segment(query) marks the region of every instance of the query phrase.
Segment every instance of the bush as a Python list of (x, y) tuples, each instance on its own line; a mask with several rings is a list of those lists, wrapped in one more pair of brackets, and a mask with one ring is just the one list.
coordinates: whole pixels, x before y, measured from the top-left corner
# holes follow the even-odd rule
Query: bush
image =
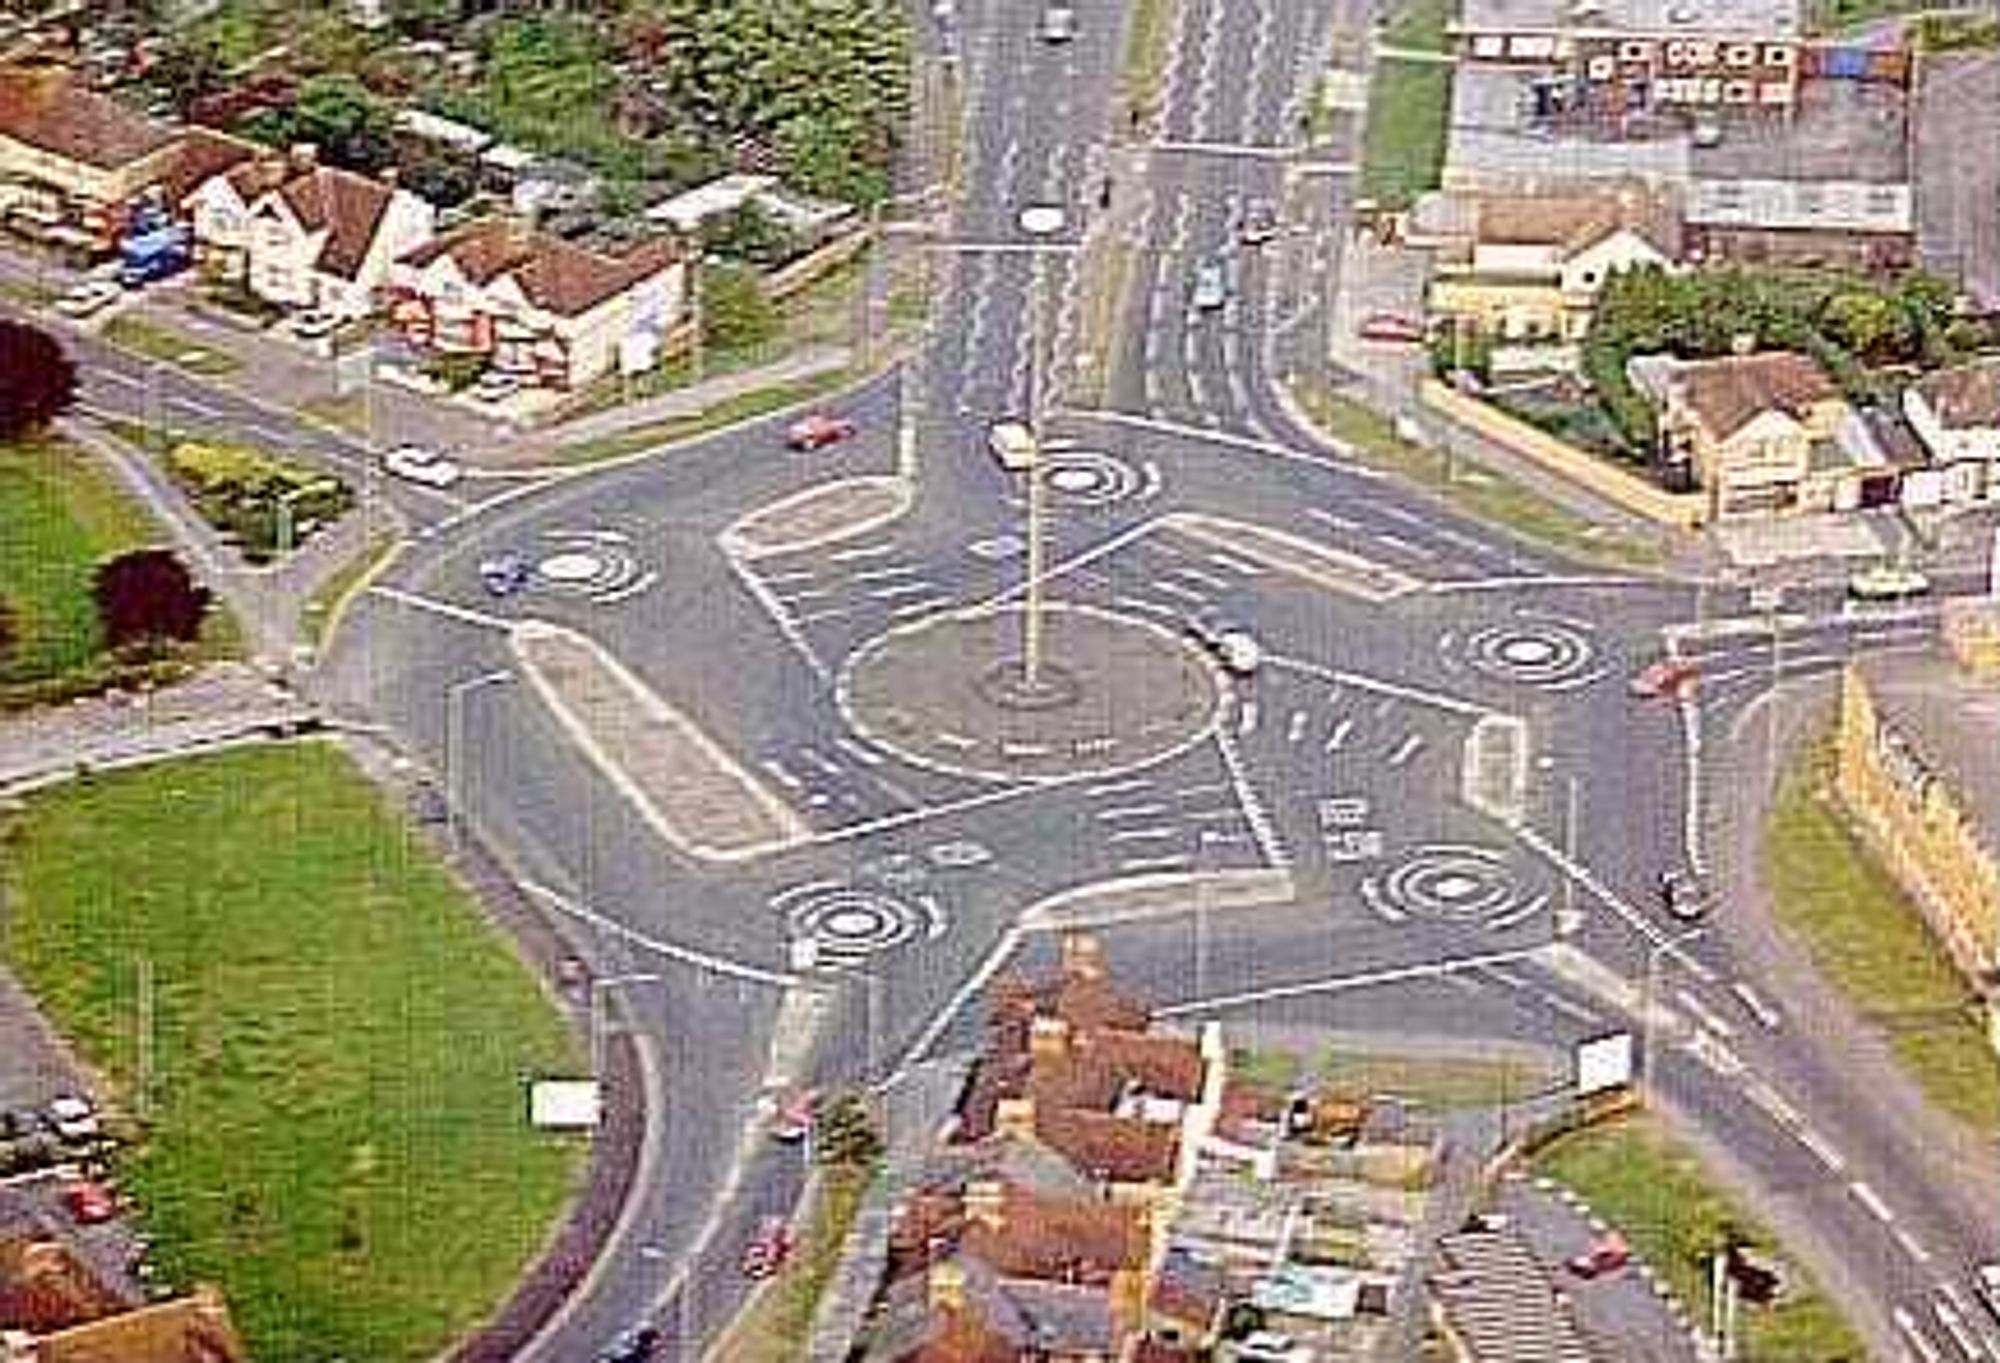
[(453, 392), (462, 391), (475, 383), (487, 367), (488, 357), (482, 353), (437, 352), (428, 356), (421, 362), (420, 371), (426, 376), (442, 383)]
[(847, 1092), (833, 1098), (818, 1116), (815, 1143), (817, 1161), (823, 1165), (866, 1169), (881, 1157), (883, 1149), (882, 1141), (865, 1103), (858, 1094)]
[(740, 267), (723, 265), (706, 267), (701, 276), (702, 327), (704, 343), (719, 349), (746, 349), (767, 342), (777, 333), (779, 322), (776, 310), (753, 273)]
[(317, 529), (344, 514), (355, 502), (348, 485), (316, 470), (285, 462), (247, 447), (190, 442), (175, 445), (166, 458), (168, 471), (206, 520), (234, 541), (250, 562), (267, 562), (285, 548), (287, 535), (293, 548)]
[(187, 569), (169, 549), (139, 549), (112, 558), (98, 567), (93, 590), (108, 647), (144, 656), (166, 644), (191, 642), (197, 638), (210, 603), (210, 592), (196, 584)]
[(77, 389), (77, 368), (54, 336), (36, 327), (0, 319), (0, 441), (10, 441), (43, 428), (74, 405)]

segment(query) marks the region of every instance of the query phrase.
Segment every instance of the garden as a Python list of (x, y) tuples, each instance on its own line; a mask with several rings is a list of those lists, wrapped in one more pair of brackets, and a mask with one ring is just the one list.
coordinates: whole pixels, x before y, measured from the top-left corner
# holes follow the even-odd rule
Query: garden
[(352, 508), (355, 498), (349, 485), (324, 473), (244, 446), (185, 441), (172, 445), (164, 459), (167, 471), (198, 511), (249, 563), (263, 565), (287, 554)]

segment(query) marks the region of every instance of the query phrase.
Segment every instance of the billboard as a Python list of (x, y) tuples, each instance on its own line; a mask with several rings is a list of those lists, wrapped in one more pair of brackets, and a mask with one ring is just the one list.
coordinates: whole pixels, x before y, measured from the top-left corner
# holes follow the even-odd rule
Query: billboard
[(601, 1114), (601, 1095), (599, 1083), (592, 1080), (550, 1080), (533, 1083), (530, 1090), (530, 1124), (538, 1129), (589, 1129), (598, 1126)]
[(1596, 1093), (1629, 1085), (1632, 1081), (1634, 1068), (1634, 1041), (1631, 1032), (1620, 1032), (1578, 1043), (1576, 1050), (1576, 1096), (1585, 1097)]

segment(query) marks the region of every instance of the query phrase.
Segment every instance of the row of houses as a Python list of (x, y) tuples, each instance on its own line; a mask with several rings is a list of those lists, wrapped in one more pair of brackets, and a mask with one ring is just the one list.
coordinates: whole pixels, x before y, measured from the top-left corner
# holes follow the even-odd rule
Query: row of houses
[(0, 217), (54, 244), (89, 254), (109, 254), (142, 225), (150, 232), (163, 220), (187, 226), (196, 263), (210, 279), (240, 288), (270, 308), (356, 319), (384, 311), (414, 352), (484, 356), (489, 365), (531, 383), (560, 389), (583, 386), (616, 367), (648, 368), (686, 311), (687, 254), (678, 235), (664, 229), (620, 245), (580, 244), (537, 229), (519, 216), (492, 217), (441, 232), (435, 207), (388, 176), (370, 177), (322, 163), (310, 146), (281, 153), (207, 129), (169, 127), (128, 109), (58, 66), (0, 66)]

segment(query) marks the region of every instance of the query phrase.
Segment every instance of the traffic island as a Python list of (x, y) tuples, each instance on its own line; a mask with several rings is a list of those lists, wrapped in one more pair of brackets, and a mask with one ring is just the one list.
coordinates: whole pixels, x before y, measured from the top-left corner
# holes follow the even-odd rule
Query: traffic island
[(1050, 780), (1102, 775), (1148, 765), (1184, 749), (1214, 730), (1223, 694), (1219, 678), (1204, 656), (1181, 636), (1144, 621), (1066, 603), (1044, 608), (1042, 660), (1031, 674), (1024, 661), (1024, 611), (1015, 607), (932, 617), (881, 636), (851, 654), (838, 681), (841, 711), (858, 734), (921, 767), (989, 780)]
[(802, 551), (854, 538), (882, 527), (903, 515), (911, 504), (915, 490), (907, 479), (872, 476), (839, 480), (806, 489), (744, 515), (721, 532), (718, 542), (730, 556), (748, 559)]

